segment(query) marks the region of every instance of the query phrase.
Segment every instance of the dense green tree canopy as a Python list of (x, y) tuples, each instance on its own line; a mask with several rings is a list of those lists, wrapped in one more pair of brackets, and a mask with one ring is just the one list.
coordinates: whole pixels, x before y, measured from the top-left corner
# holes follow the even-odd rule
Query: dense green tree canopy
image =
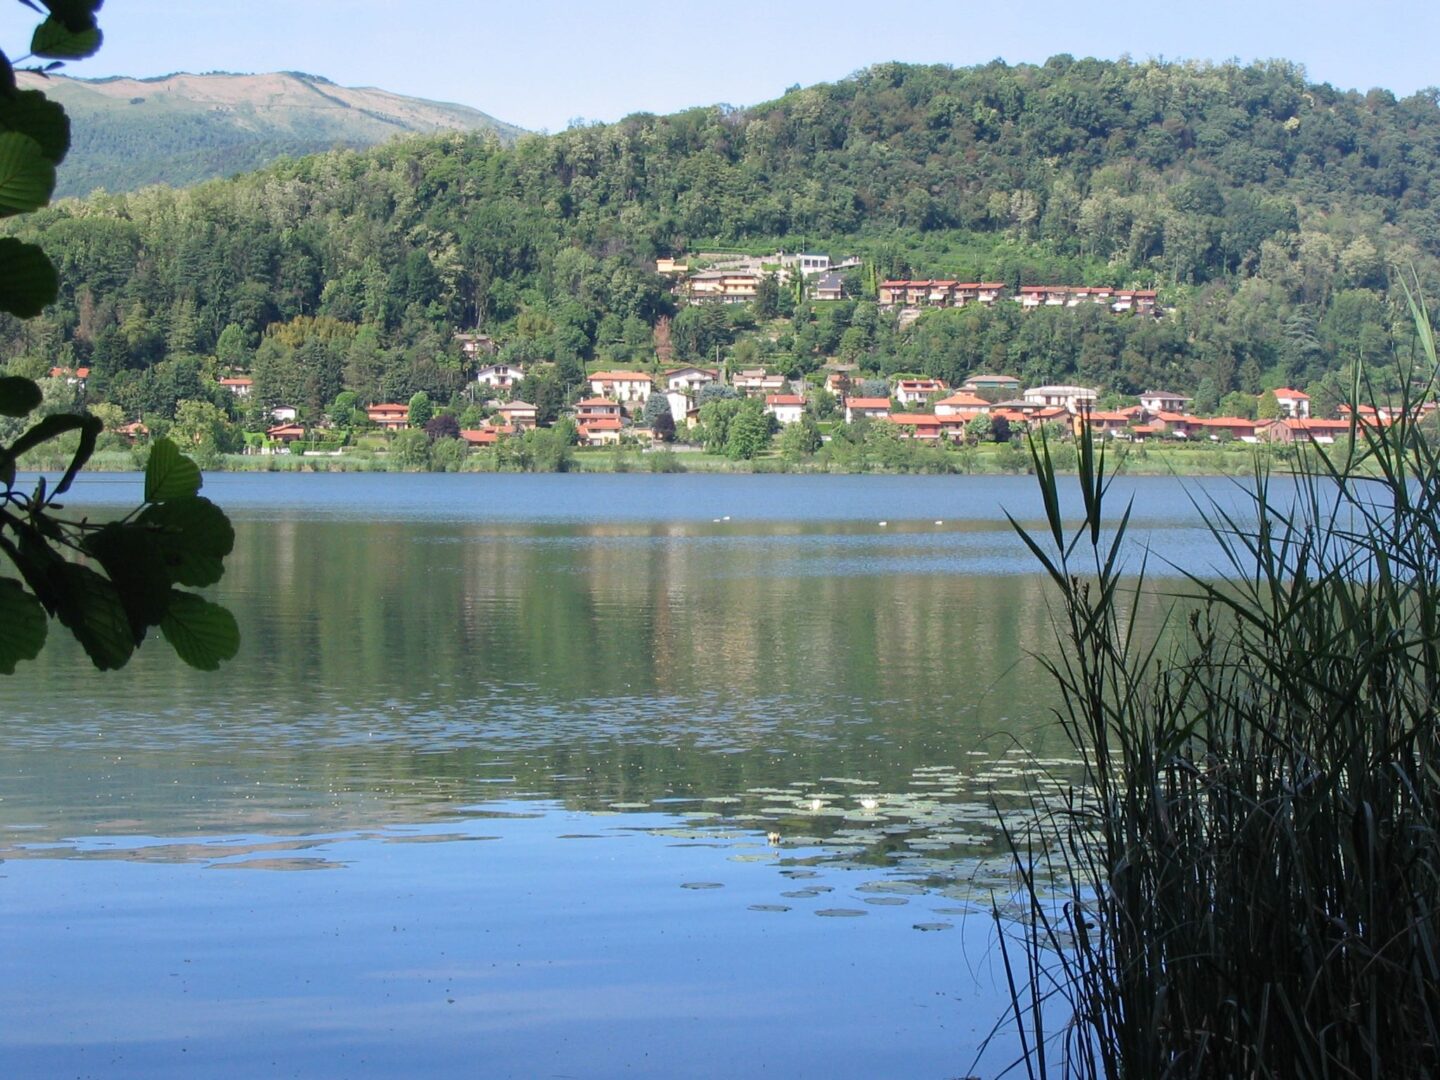
[[(189, 356), (255, 370), (258, 399), (320, 414), (342, 389), (364, 400), (453, 399), (466, 380), (454, 330), (481, 327), (502, 343), (502, 360), (547, 363), (563, 396), (578, 389), (586, 363), (653, 363), (650, 329), (665, 315), (677, 359), (712, 362), (731, 353), (797, 375), (836, 356), (871, 373), (917, 371), (953, 379), (978, 370), (1006, 370), (1028, 381), (1080, 378), (1126, 394), (1158, 386), (1218, 397), (1290, 383), (1308, 386), (1356, 359), (1387, 364), (1392, 316), (1386, 292), (1393, 267), (1413, 268), (1430, 285), (1440, 256), (1440, 104), (1430, 91), (1403, 99), (1309, 84), (1296, 65), (1104, 62), (1059, 56), (1042, 65), (953, 67), (884, 64), (744, 110), (707, 108), (523, 138), (508, 150), (484, 138), (452, 135), (291, 160), (233, 180), (62, 203), (13, 226), (17, 238), (42, 240), (62, 272), (58, 301), (37, 321), (0, 323), (0, 360), (69, 358), (92, 368), (91, 398), (163, 413), (196, 396), (167, 385), (159, 365)], [(860, 291), (891, 275), (1159, 287), (1171, 313), (1161, 320), (1114, 318), (1100, 311), (934, 311), (903, 331), (866, 296), (858, 302), (816, 303), (767, 286), (755, 308), (678, 307), (653, 258), (718, 245), (761, 251), (804, 246), (864, 258)]]

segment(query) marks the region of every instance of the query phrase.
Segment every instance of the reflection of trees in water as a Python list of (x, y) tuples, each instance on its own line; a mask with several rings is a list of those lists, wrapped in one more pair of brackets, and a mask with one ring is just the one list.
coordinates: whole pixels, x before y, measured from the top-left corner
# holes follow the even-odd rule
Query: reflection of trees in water
[[(874, 548), (854, 523), (821, 527), (791, 524), (748, 534), (683, 526), (469, 526), (285, 521), (243, 521), (222, 597), (246, 627), (245, 652), (230, 671), (202, 679), (154, 662), (122, 675), (108, 710), (104, 744), (87, 733), (88, 702), (58, 699), (28, 721), (37, 748), (35, 781), (74, 786), (73, 813), (94, 820), (97, 800), (84, 794), (86, 780), (126, 801), (128, 815), (200, 823), (271, 805), (305, 820), (368, 822), (451, 814), (456, 807), (513, 795), (557, 799), (586, 810), (673, 796), (741, 796), (755, 786), (824, 788), (826, 776), (874, 781), (880, 791), (917, 791), (916, 769), (968, 766), (970, 750), (1005, 752), (1011, 734), (1044, 753), (1049, 687), (1027, 677), (1022, 653), (1048, 644), (1043, 590), (1027, 576), (885, 573), (884, 559), (903, 567), (904, 546)], [(850, 566), (860, 556), (880, 562), (879, 573), (816, 572), (828, 562)], [(55, 686), (69, 657), (59, 652), (35, 670)]]

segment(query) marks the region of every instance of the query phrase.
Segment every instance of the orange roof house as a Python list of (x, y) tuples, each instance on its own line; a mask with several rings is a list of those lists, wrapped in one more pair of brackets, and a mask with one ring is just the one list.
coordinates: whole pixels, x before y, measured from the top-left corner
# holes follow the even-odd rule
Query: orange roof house
[(409, 408), (408, 404), (390, 403), (382, 403), (366, 407), (367, 419), (385, 429), (400, 429), (408, 426)]

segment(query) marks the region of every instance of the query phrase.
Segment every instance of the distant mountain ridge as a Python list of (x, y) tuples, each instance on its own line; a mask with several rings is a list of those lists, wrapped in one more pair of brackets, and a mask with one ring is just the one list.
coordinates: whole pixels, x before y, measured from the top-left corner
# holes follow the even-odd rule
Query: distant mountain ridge
[(21, 86), (39, 88), (65, 106), (73, 122), (74, 143), (59, 173), (57, 196), (85, 195), (99, 187), (116, 193), (158, 183), (181, 187), (258, 168), (279, 157), (378, 144), (398, 135), (429, 134), (447, 130), (493, 133), (502, 144), (511, 144), (524, 130), (468, 106), (424, 100), (377, 89), (342, 87), (322, 77), (292, 71), (264, 74), (180, 73), (154, 78), (112, 77), (90, 80), (19, 73)]

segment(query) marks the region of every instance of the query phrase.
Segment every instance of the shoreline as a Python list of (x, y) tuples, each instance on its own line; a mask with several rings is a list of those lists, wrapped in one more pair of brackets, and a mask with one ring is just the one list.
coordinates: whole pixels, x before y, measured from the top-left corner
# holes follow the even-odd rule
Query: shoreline
[[(1028, 453), (1004, 444), (956, 451), (917, 446), (898, 461), (870, 454), (857, 460), (836, 461), (823, 454), (800, 459), (787, 459), (775, 453), (743, 461), (691, 450), (574, 450), (560, 469), (525, 468), (509, 462), (501, 463), (492, 450), (471, 451), (458, 470), (403, 466), (383, 454), (363, 453), (296, 455), (199, 455), (199, 463), (205, 472), (264, 473), (342, 473), (365, 472), (406, 473), (451, 472), (488, 473), (563, 472), (583, 474), (664, 473), (700, 475), (940, 475), (1011, 476), (1032, 474)], [(1115, 475), (1192, 477), (1197, 476), (1233, 477), (1253, 473), (1257, 457), (1274, 464), (1295, 460), (1295, 453), (1287, 448), (1257, 447), (1246, 444), (1230, 447), (1110, 447), (1106, 458)], [(130, 472), (144, 469), (144, 451), (98, 451), (86, 465), (85, 472)], [(1075, 473), (1074, 445), (1066, 442), (1052, 448), (1057, 473)], [(26, 461), (26, 472), (62, 471), (69, 461)]]

